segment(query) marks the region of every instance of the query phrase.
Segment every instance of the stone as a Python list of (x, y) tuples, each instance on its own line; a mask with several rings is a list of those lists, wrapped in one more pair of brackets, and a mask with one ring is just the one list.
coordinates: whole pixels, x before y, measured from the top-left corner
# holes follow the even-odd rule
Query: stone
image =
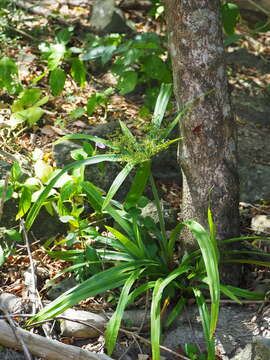
[(270, 340), (269, 338), (261, 337), (255, 337), (253, 341), (254, 346), (254, 350), (255, 354), (254, 360), (269, 360), (270, 358)]
[[(171, 229), (176, 225), (177, 221), (177, 212), (173, 209), (170, 206), (170, 204), (162, 200), (161, 201), (161, 206), (163, 214), (166, 227), (166, 229)], [(156, 207), (155, 202), (149, 202), (143, 209), (142, 207), (142, 211), (141, 215), (144, 217), (148, 217), (149, 216), (156, 224), (160, 222), (159, 221), (158, 212)]]
[(61, 335), (70, 337), (75, 338), (94, 338), (99, 336), (104, 330), (107, 321), (105, 317), (99, 314), (81, 310), (67, 309), (62, 315), (73, 320), (78, 320), (83, 322), (89, 325), (87, 325), (80, 323), (74, 321), (62, 320), (60, 325), (61, 329)]
[(47, 295), (48, 299), (53, 300), (54, 300), (60, 296), (60, 295), (77, 285), (78, 285), (77, 281), (74, 278), (70, 277), (72, 278), (68, 278), (61, 281), (52, 285), (50, 289), (48, 290)]
[[(229, 306), (223, 305), (220, 309), (218, 324), (215, 334), (216, 349), (223, 360), (263, 360), (270, 359), (269, 353), (270, 347), (270, 318), (265, 316), (259, 317), (255, 316), (257, 309), (252, 306), (247, 306), (231, 305)], [(176, 352), (179, 347), (183, 348), (184, 344), (189, 343), (197, 344), (204, 351), (206, 347), (199, 315), (197, 307), (192, 305), (187, 307), (185, 312), (179, 316), (172, 328), (165, 333), (164, 338), (163, 345)], [(264, 327), (268, 329), (262, 337), (262, 322), (267, 322)], [(172, 359), (171, 355), (166, 354), (168, 359)]]
[(95, 30), (97, 32), (101, 34), (118, 33), (131, 33), (132, 29), (128, 26), (124, 18), (123, 14), (121, 10), (115, 6), (115, 0), (96, 0), (93, 5), (92, 12), (90, 20), (91, 25)]
[(270, 231), (270, 216), (266, 215), (257, 215), (251, 219), (251, 227), (254, 232), (259, 233), (269, 233)]

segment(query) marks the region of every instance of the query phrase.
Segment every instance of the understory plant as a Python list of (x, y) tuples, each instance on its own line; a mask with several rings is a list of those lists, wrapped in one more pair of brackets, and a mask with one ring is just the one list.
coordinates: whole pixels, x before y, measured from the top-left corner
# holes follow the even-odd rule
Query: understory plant
[[(105, 140), (94, 136), (77, 134), (64, 137), (63, 139), (78, 139), (89, 140), (109, 148), (111, 152), (87, 157), (69, 164), (52, 178), (29, 211), (25, 223), (26, 229), (30, 229), (41, 207), (57, 181), (69, 171), (76, 168), (83, 168), (88, 165), (111, 161), (125, 163), (125, 165), (113, 182), (106, 196), (93, 183), (83, 180), (79, 183), (87, 200), (96, 213), (111, 218), (114, 222), (113, 226), (105, 225), (105, 229), (88, 226), (83, 234), (85, 245), (83, 249), (68, 249), (64, 251), (49, 251), (49, 255), (74, 263), (63, 271), (65, 272), (81, 269), (88, 265), (89, 278), (63, 294), (43, 309), (29, 321), (28, 325), (34, 322), (52, 318), (72, 306), (89, 297), (101, 294), (108, 290), (122, 288), (115, 311), (106, 328), (106, 343), (108, 354), (113, 353), (125, 308), (133, 304), (144, 292), (151, 291), (152, 295), (151, 306), (151, 336), (152, 356), (154, 360), (160, 360), (161, 315), (165, 310), (170, 299), (175, 305), (168, 315), (166, 322), (167, 327), (180, 314), (188, 298), (195, 297), (199, 310), (206, 342), (209, 360), (215, 359), (214, 336), (218, 318), (220, 298), (220, 292), (240, 303), (239, 297), (246, 297), (254, 299), (262, 299), (264, 295), (256, 294), (233, 287), (220, 285), (218, 266), (221, 256), (215, 234), (215, 229), (210, 208), (208, 212), (209, 232), (192, 219), (178, 224), (169, 234), (166, 230), (162, 208), (155, 182), (151, 170), (151, 158), (179, 139), (166, 140), (171, 131), (188, 109), (187, 106), (166, 128), (160, 128), (171, 92), (171, 85), (162, 85), (156, 105), (149, 132), (145, 138), (137, 140), (125, 125), (120, 121), (123, 136), (115, 141)], [(184, 227), (188, 228), (193, 234), (198, 243), (198, 250), (188, 253), (178, 254), (176, 243)], [(158, 225), (150, 217), (143, 217), (141, 211), (145, 204), (144, 189), (150, 184), (159, 220)], [(112, 198), (133, 169), (137, 169), (129, 191), (123, 202), (116, 201)], [(210, 294), (210, 311), (206, 303), (205, 296), (206, 292)], [(239, 239), (232, 239), (228, 241), (239, 241)], [(234, 261), (245, 262), (240, 259)]]

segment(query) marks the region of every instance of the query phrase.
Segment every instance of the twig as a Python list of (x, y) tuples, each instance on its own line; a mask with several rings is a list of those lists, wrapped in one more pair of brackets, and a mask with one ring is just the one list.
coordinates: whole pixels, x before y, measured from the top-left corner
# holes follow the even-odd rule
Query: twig
[[(146, 295), (145, 306), (145, 310), (143, 318), (140, 326), (138, 330), (137, 329), (137, 334), (141, 334), (140, 333), (142, 330), (147, 316), (147, 312), (149, 303), (149, 290), (147, 290)], [(138, 342), (137, 342), (135, 337), (133, 337), (133, 341), (127, 348), (120, 357), (119, 360), (120, 360), (127, 354), (134, 342), (136, 342), (136, 343), (140, 350), (141, 352), (141, 349)]]
[(9, 25), (4, 25), (8, 28), (24, 36), (25, 37), (26, 37), (32, 41), (38, 42), (40, 40), (35, 38), (34, 37), (22, 30), (21, 30)]
[(32, 284), (29, 288), (29, 291), (34, 295), (35, 299), (32, 298), (32, 312), (34, 316), (36, 314), (36, 310), (37, 290), (37, 278), (35, 272), (35, 265), (32, 256), (30, 245), (27, 232), (26, 231), (23, 218), (20, 221), (20, 225), (23, 233), (23, 237), (25, 241), (27, 252), (29, 257), (31, 274), (32, 280)]
[(3, 213), (3, 209), (6, 195), (8, 187), (8, 181), (10, 176), (9, 172), (8, 175), (7, 173), (4, 179), (4, 184), (2, 190), (2, 195), (0, 201), (0, 220), (1, 220)]
[(20, 335), (14, 322), (12, 318), (5, 309), (1, 307), (1, 311), (4, 312), (5, 316), (6, 320), (7, 319), (10, 326), (18, 343), (22, 346), (22, 349), (25, 356), (26, 360), (32, 360), (32, 357), (23, 339)]
[[(27, 325), (26, 326), (26, 327), (30, 327), (43, 324), (50, 321), (57, 320), (64, 320), (76, 322), (92, 328), (99, 332), (99, 333), (104, 334), (101, 330), (90, 324), (80, 320), (76, 320), (63, 316), (56, 316), (56, 317), (37, 322)], [(134, 338), (134, 337), (138, 339), (142, 342), (148, 344), (146, 345), (151, 345), (151, 342), (148, 340), (133, 332), (120, 328), (120, 331), (125, 334)], [(172, 350), (171, 350), (164, 346), (160, 345), (160, 349), (165, 351), (171, 354), (176, 356), (181, 359), (185, 360), (189, 360), (191, 359), (183, 355), (177, 353)]]
[(17, 162), (18, 160), (11, 154), (5, 151), (0, 149), (0, 155), (1, 155), (6, 158), (12, 161), (13, 162)]
[(201, 354), (202, 352), (202, 351), (196, 335), (193, 327), (191, 323), (189, 314), (188, 314), (186, 306), (184, 304), (184, 310), (186, 319), (188, 323), (190, 329), (193, 335), (194, 340), (197, 346), (199, 351), (200, 351)]
[(99, 329), (93, 325), (81, 320), (73, 319), (72, 319), (68, 317), (63, 316), (59, 315), (61, 316), (56, 316), (56, 317), (40, 321), (32, 323), (28, 325), (25, 326), (28, 327), (33, 327), (39, 325), (41, 325), (48, 322), (58, 320), (64, 320), (73, 322), (81, 324), (85, 326), (87, 326), (95, 330), (101, 334), (102, 335), (104, 335), (104, 331), (103, 331)]
[(248, 0), (249, 3), (258, 9), (262, 12), (269, 16), (269, 12), (261, 6), (256, 2), (252, 0)]
[[(121, 329), (119, 330), (128, 336), (135, 337), (141, 341), (142, 342), (148, 345), (151, 345), (151, 342), (148, 340), (144, 338), (137, 334), (127, 330), (120, 328)], [(160, 349), (165, 351), (183, 360), (191, 360), (191, 359), (185, 356), (175, 352), (176, 351), (171, 350), (168, 348), (162, 345), (159, 345)]]

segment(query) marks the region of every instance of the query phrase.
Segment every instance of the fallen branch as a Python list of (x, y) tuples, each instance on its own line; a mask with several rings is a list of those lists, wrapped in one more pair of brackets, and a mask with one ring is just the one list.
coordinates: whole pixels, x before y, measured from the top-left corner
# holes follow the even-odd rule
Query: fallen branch
[[(18, 328), (17, 327), (16, 331), (27, 347), (32, 354), (38, 357), (48, 360), (93, 360), (113, 360), (105, 354), (96, 354), (71, 345), (67, 345), (57, 341), (45, 338), (39, 335), (34, 334), (22, 329)], [(10, 347), (17, 350), (23, 350), (21, 345), (16, 338), (10, 326), (4, 320), (0, 320), (0, 344), (4, 346)]]

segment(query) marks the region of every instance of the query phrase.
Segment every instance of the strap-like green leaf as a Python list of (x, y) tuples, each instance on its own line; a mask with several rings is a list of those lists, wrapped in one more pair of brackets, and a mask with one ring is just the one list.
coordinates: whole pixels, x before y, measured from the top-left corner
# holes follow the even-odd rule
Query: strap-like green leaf
[(153, 359), (158, 360), (160, 359), (160, 347), (159, 349), (160, 341), (160, 336), (161, 332), (160, 325), (160, 304), (165, 287), (170, 283), (176, 278), (184, 273), (188, 272), (191, 268), (188, 266), (181, 266), (181, 264), (178, 268), (173, 271), (164, 279), (161, 278), (157, 280), (153, 291), (151, 309), (151, 333), (152, 355)]
[(123, 285), (127, 279), (133, 272), (146, 264), (145, 261), (133, 261), (110, 268), (93, 276), (87, 280), (62, 294), (55, 300), (48, 305), (37, 314), (29, 320), (29, 323), (36, 321), (39, 321), (54, 317), (72, 306), (89, 297), (104, 293), (105, 291), (113, 289)]
[(121, 171), (114, 180), (111, 186), (103, 203), (102, 208), (102, 212), (108, 206), (113, 197), (129, 174), (134, 167), (135, 166), (134, 164), (130, 164), (128, 163)]
[(106, 329), (105, 336), (105, 340), (109, 356), (111, 355), (115, 346), (120, 326), (125, 308), (128, 302), (128, 297), (130, 290), (132, 286), (142, 272), (143, 268), (133, 272), (129, 278), (126, 281), (124, 285), (119, 298), (117, 307), (108, 324)]
[(219, 310), (220, 294), (220, 284), (218, 266), (218, 260), (216, 251), (212, 242), (210, 239), (209, 235), (200, 224), (193, 220), (189, 220), (184, 223), (189, 229), (193, 234), (199, 245), (202, 254), (209, 283), (209, 287), (211, 299), (211, 316), (210, 333), (210, 337), (212, 337), (215, 331), (217, 323)]
[(151, 162), (149, 161), (148, 161), (141, 163), (136, 173), (130, 189), (128, 193), (124, 202), (124, 206), (127, 210), (131, 207), (135, 206), (142, 194), (148, 181), (151, 167)]
[(96, 143), (100, 143), (113, 149), (117, 149), (117, 147), (115, 146), (109, 141), (99, 137), (90, 135), (82, 134), (72, 134), (64, 136), (56, 141), (55, 140), (55, 144), (68, 140), (88, 140), (92, 141)]
[(172, 85), (170, 84), (162, 84), (161, 87), (156, 103), (152, 120), (153, 125), (158, 129), (159, 129), (163, 119), (167, 106), (169, 100), (172, 92)]
[(131, 240), (117, 230), (108, 226), (106, 226), (106, 230), (107, 228), (120, 242), (122, 244), (125, 246), (127, 252), (136, 258), (144, 258), (144, 254), (140, 248)]

